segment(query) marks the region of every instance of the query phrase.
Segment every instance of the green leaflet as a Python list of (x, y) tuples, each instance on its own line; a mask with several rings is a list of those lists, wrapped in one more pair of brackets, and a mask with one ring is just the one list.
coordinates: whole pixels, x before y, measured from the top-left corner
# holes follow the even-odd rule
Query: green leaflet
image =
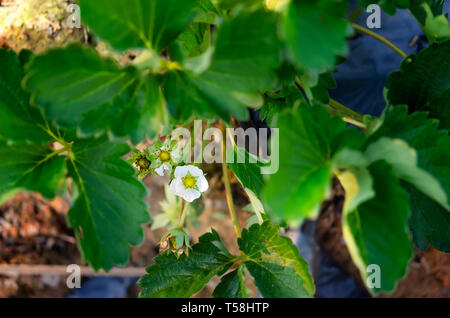
[(268, 212), (271, 216), (285, 221), (300, 222), (307, 218), (313, 218), (317, 216), (321, 202), (327, 198), (329, 193), (334, 166), (333, 161), (334, 156), (343, 148), (358, 149), (364, 141), (364, 135), (355, 129), (347, 128), (345, 123), (337, 116), (332, 117), (322, 106), (309, 107), (301, 104), (300, 107), (281, 114), (278, 123), (280, 138), (280, 169), (276, 174), (270, 175), (263, 189), (263, 198), (268, 208)]
[(218, 298), (247, 298), (251, 296), (251, 291), (247, 287), (245, 283), (245, 267), (242, 265), (235, 270), (225, 275), (221, 278), (221, 282), (218, 284), (213, 293), (213, 297)]
[[(432, 175), (439, 183), (445, 192), (448, 200), (450, 196), (450, 156), (448, 150), (450, 146), (450, 139), (447, 130), (437, 130), (438, 122), (427, 117), (427, 113), (417, 112), (408, 115), (408, 109), (404, 106), (392, 107), (386, 111), (383, 125), (369, 137), (368, 144), (385, 136), (402, 139), (417, 151), (417, 158), (418, 166)], [(410, 186), (406, 186), (411, 198), (412, 215), (410, 225), (415, 245), (422, 250), (426, 250), (430, 243), (441, 251), (450, 251), (450, 235), (447, 230), (441, 230), (450, 226), (450, 213), (440, 204), (433, 200), (433, 196), (428, 197)], [(430, 184), (423, 182), (422, 187)]]
[(255, 283), (261, 293), (265, 297), (311, 297), (315, 294), (315, 289), (312, 277), (308, 271), (308, 265), (304, 259), (300, 256), (298, 248), (292, 243), (290, 239), (279, 234), (279, 227), (266, 220), (262, 225), (254, 224), (248, 229), (242, 230), (242, 237), (238, 239), (238, 243), (241, 250), (245, 254), (247, 258), (244, 264), (255, 279)]
[(306, 101), (303, 95), (295, 86), (289, 85), (284, 84), (279, 92), (264, 95), (264, 104), (261, 108), (260, 113), (260, 118), (267, 121), (269, 127), (277, 127), (276, 123), (279, 115), (285, 109), (291, 108), (297, 106), (302, 102), (306, 102)]
[(237, 145), (233, 144), (232, 153), (235, 159), (233, 163), (228, 163), (228, 165), (241, 184), (247, 194), (252, 205), (253, 209), (257, 216), (259, 221), (262, 222), (262, 217), (261, 215), (265, 213), (263, 205), (261, 201), (261, 194), (264, 183), (261, 172), (261, 169), (265, 164), (260, 158), (249, 153), (245, 148), (237, 147)]
[(99, 0), (95, 1), (87, 0), (79, 0), (83, 20), (99, 37), (108, 42), (115, 48), (119, 50), (125, 50), (135, 48), (148, 48), (158, 52), (164, 48), (182, 32), (187, 28), (189, 24), (193, 21), (197, 13), (196, 9), (197, 5), (195, 0), (129, 0), (125, 1), (119, 0)]
[(450, 39), (444, 42), (433, 43), (416, 55), (411, 55), (402, 62), (401, 69), (392, 73), (388, 78), (386, 83), (387, 95), (387, 99), (390, 105), (408, 105), (410, 112), (421, 110), (430, 112), (430, 117), (439, 119), (441, 128), (450, 129), (450, 113), (448, 110), (450, 106), (450, 58)]
[(411, 205), (411, 217), (409, 221), (409, 225), (413, 238), (414, 245), (422, 251), (426, 251), (429, 247), (430, 243), (435, 248), (443, 252), (450, 253), (450, 213), (437, 203), (412, 186), (407, 184), (403, 186), (407, 191), (409, 193)]
[(431, 9), (428, 5), (424, 4), (424, 9), (426, 13), (426, 18), (424, 27), (424, 31), (427, 36), (428, 40), (432, 43), (433, 42), (442, 40), (450, 37), (450, 23), (447, 16), (443, 15), (439, 15), (435, 16)]
[(95, 50), (74, 44), (62, 49), (51, 49), (44, 54), (34, 58), (27, 66), (28, 73), (24, 79), (25, 87), (32, 92), (32, 98), (38, 106), (44, 108), (47, 117), (54, 120), (60, 125), (70, 128), (79, 127), (79, 135), (86, 137), (100, 134), (106, 130), (110, 130), (118, 136), (131, 136), (134, 143), (141, 141), (147, 135), (153, 136), (160, 128), (153, 123), (153, 118), (163, 117), (163, 109), (159, 85), (156, 78), (145, 78), (141, 80), (135, 68), (121, 68), (112, 60), (101, 58)]
[(68, 222), (74, 230), (83, 254), (84, 259), (96, 270), (102, 268), (109, 271), (114, 265), (126, 265), (129, 259), (129, 244), (137, 245), (143, 240), (142, 224), (149, 223), (149, 214), (145, 203), (143, 199), (146, 195), (146, 190), (143, 184), (138, 181), (132, 167), (120, 157), (129, 152), (129, 148), (127, 145), (108, 142), (106, 137), (95, 139), (75, 140), (73, 147), (74, 155), (68, 166), (69, 176), (73, 179), (78, 194), (68, 214)]
[[(206, 51), (210, 45), (211, 31), (211, 25), (204, 23), (196, 23), (188, 27), (184, 32), (180, 34), (177, 40), (174, 45), (178, 44), (178, 49), (182, 52), (177, 52), (182, 54), (183, 59), (187, 58), (191, 58), (200, 55)], [(170, 53), (173, 60), (176, 55), (173, 51), (173, 46), (170, 47)]]
[(59, 156), (51, 151), (47, 144), (29, 144), (7, 145), (4, 141), (0, 141), (0, 196), (15, 189), (22, 189), (39, 192), (45, 197), (50, 199), (54, 197), (56, 192), (62, 184), (65, 176), (65, 157)]
[(198, 243), (193, 245), (189, 257), (184, 254), (179, 257), (170, 252), (165, 252), (154, 258), (155, 264), (147, 268), (147, 274), (141, 277), (138, 283), (143, 289), (140, 294), (140, 297), (162, 298), (167, 297), (185, 298), (193, 295), (202, 289), (214, 275), (221, 275), (232, 265), (235, 259), (223, 246), (219, 236), (214, 229), (211, 233), (207, 233), (201, 236)]
[(439, 183), (431, 174), (417, 166), (417, 153), (413, 148), (409, 147), (407, 143), (402, 140), (398, 139), (380, 138), (380, 139), (370, 144), (365, 153), (370, 163), (380, 160), (384, 160), (392, 166), (393, 170), (397, 177), (415, 186), (420, 191), (432, 198), (444, 208), (450, 210), (446, 193)]
[(30, 142), (45, 143), (50, 140), (50, 136), (38, 125), (45, 127), (44, 121), (41, 115), (37, 109), (30, 107), (29, 102), (29, 96), (21, 87), (21, 82), (24, 74), (20, 59), (13, 51), (9, 51), (4, 49), (0, 49), (0, 76), (0, 138), (4, 138), (11, 143)]
[(164, 125), (168, 123), (168, 115), (163, 97), (159, 85), (159, 80), (155, 77), (149, 76), (139, 82), (136, 82), (122, 93), (110, 103), (104, 104), (97, 108), (90, 111), (85, 114), (82, 121), (79, 125), (81, 130), (79, 133), (85, 136), (90, 136), (104, 130), (110, 130), (116, 137), (129, 136), (134, 144), (136, 144), (143, 140), (146, 136), (152, 138), (156, 137)]
[(12, 51), (0, 49), (0, 67), (2, 71), (0, 75), (0, 192), (2, 200), (20, 189), (40, 192), (45, 198), (53, 198), (62, 185), (65, 174), (65, 158), (52, 151), (47, 143), (52, 140), (50, 127), (45, 122), (38, 109), (32, 108), (28, 103), (29, 96), (20, 86), (23, 76), (22, 62), (29, 56), (29, 52), (23, 51), (19, 57)]
[[(343, 218), (343, 235), (350, 253), (371, 293), (377, 294), (381, 291), (390, 291), (394, 290), (396, 282), (405, 276), (413, 252), (408, 234), (407, 223), (410, 211), (409, 207), (408, 196), (399, 184), (389, 165), (382, 161), (377, 161), (369, 166), (367, 171), (361, 170), (352, 177), (348, 174), (340, 180), (346, 192), (346, 200)], [(377, 280), (371, 280), (369, 266), (374, 264), (380, 267), (380, 285), (369, 287), (367, 277), (374, 284)], [(356, 200), (358, 204), (351, 204), (351, 200)], [(373, 193), (370, 187), (373, 183)]]
[(215, 24), (217, 17), (220, 16), (220, 12), (212, 2), (211, 0), (196, 0), (197, 4), (197, 7), (200, 9), (198, 14), (195, 20), (195, 22), (206, 23), (211, 24)]
[(279, 53), (280, 45), (277, 35), (277, 31), (276, 26), (277, 18), (276, 14), (260, 9), (252, 11), (245, 11), (222, 23), (219, 28), (216, 37), (215, 48), (210, 67), (202, 76), (208, 81), (216, 83), (224, 89), (236, 92), (249, 93), (256, 93), (259, 91), (263, 91), (274, 86), (276, 81), (275, 70), (280, 63)]
[[(324, 104), (328, 104), (330, 102), (330, 98), (328, 90), (336, 88), (336, 83), (334, 79), (330, 73), (324, 73), (319, 75), (317, 85), (313, 86), (314, 87), (309, 87), (308, 82), (303, 80), (305, 78), (300, 76), (300, 79), (304, 85), (303, 88), (308, 91), (309, 89), (310, 96), (309, 98), (313, 101), (317, 101)], [(311, 80), (313, 79), (308, 79)]]
[(313, 83), (317, 83), (317, 76), (335, 66), (336, 56), (345, 56), (348, 52), (348, 47), (346, 41), (347, 36), (351, 35), (352, 31), (349, 23), (345, 18), (346, 15), (347, 1), (337, 0), (322, 0), (313, 2), (306, 0), (293, 0), (286, 8), (283, 18), (283, 30), (292, 61), (298, 68), (307, 70), (315, 79)]
[[(248, 118), (247, 106), (259, 106), (262, 102), (260, 92), (270, 88), (275, 85), (276, 79), (275, 70), (280, 63), (279, 52), (280, 46), (276, 32), (276, 15), (260, 9), (251, 11), (244, 11), (224, 22), (219, 26), (216, 37), (214, 52), (206, 51), (205, 55), (201, 55), (201, 67), (199, 72), (179, 71), (168, 72), (164, 80), (164, 94), (171, 114), (177, 119), (186, 120), (194, 115), (214, 118), (218, 116), (227, 121), (230, 114), (243, 121)], [(185, 66), (193, 60), (185, 60)]]
[(249, 116), (247, 110), (241, 102), (224, 90), (214, 82), (208, 82), (201, 78), (179, 71), (173, 71), (166, 74), (164, 80), (164, 94), (167, 102), (168, 108), (172, 116), (181, 120), (187, 120), (194, 115), (210, 118), (214, 118), (218, 116), (223, 119), (228, 120), (230, 114), (237, 118), (245, 119)]

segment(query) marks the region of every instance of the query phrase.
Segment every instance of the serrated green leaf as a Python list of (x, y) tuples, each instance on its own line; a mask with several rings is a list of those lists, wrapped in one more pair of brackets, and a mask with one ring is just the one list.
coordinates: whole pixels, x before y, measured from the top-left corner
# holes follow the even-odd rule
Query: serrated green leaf
[(277, 127), (277, 120), (280, 113), (286, 109), (293, 108), (306, 101), (303, 95), (296, 87), (289, 84), (284, 84), (280, 91), (270, 94), (264, 94), (264, 104), (261, 108), (260, 113), (260, 117), (262, 120), (266, 120), (269, 127)]
[(250, 297), (251, 293), (247, 287), (245, 283), (245, 267), (242, 265), (235, 270), (227, 274), (222, 277), (220, 282), (215, 289), (212, 295), (215, 298), (246, 298)]
[(85, 113), (115, 99), (128, 87), (136, 81), (133, 68), (121, 69), (113, 60), (101, 58), (96, 51), (90, 48), (83, 48), (75, 43), (65, 48), (50, 49), (45, 54), (37, 56), (27, 65), (27, 74), (24, 80), (25, 87), (32, 92), (32, 98), (38, 105), (44, 108), (48, 117), (57, 120), (58, 124), (73, 127), (80, 123)]
[(11, 143), (32, 142), (41, 143), (45, 143), (49, 141), (50, 137), (42, 127), (46, 128), (43, 118), (37, 109), (30, 107), (29, 102), (29, 95), (21, 88), (21, 82), (24, 74), (22, 65), (18, 55), (11, 51), (0, 49), (0, 114), (0, 137)]
[(348, 1), (336, 0), (322, 0), (313, 2), (306, 0), (293, 0), (286, 8), (283, 20), (283, 31), (290, 53), (292, 61), (299, 69), (306, 69), (313, 76), (317, 79), (318, 75), (332, 68), (335, 64), (336, 56), (345, 56), (348, 52), (348, 48), (346, 39), (352, 32), (349, 22), (345, 18), (347, 10)]
[[(360, 185), (368, 183), (366, 174), (360, 174), (354, 179), (340, 180), (346, 192), (347, 200), (358, 198), (359, 204), (354, 210), (346, 209), (343, 215), (343, 235), (350, 253), (364, 280), (371, 293), (377, 294), (381, 291), (393, 291), (398, 280), (405, 276), (409, 261), (413, 254), (408, 233), (407, 223), (410, 211), (409, 207), (408, 196), (399, 184), (389, 165), (382, 161), (377, 161), (368, 167), (373, 183), (373, 189), (375, 193), (375, 198), (370, 192), (370, 187)], [(379, 286), (371, 286), (367, 285), (367, 279), (370, 273), (368, 266), (373, 264), (380, 266)], [(371, 282), (376, 283), (376, 280)]]
[[(427, 118), (427, 113), (421, 112), (416, 112), (409, 115), (407, 107), (403, 106), (397, 106), (387, 110), (383, 123), (379, 129), (372, 135), (368, 139), (367, 144), (384, 137), (399, 138), (406, 142), (417, 151), (418, 166), (425, 170), (438, 180), (445, 192), (448, 199), (450, 196), (450, 155), (448, 151), (450, 148), (450, 138), (447, 131), (437, 129), (438, 124), (436, 120)], [(406, 187), (410, 195), (411, 200), (412, 216), (410, 222), (410, 227), (413, 234), (413, 239), (416, 246), (422, 250), (426, 250), (430, 243), (437, 248), (443, 251), (450, 251), (450, 236), (447, 231), (441, 231), (441, 229), (450, 226), (449, 212), (430, 198), (417, 191), (412, 187)]]
[(247, 110), (241, 102), (235, 97), (230, 94), (215, 83), (211, 82), (207, 82), (203, 79), (183, 72), (175, 71), (166, 73), (164, 85), (164, 93), (170, 113), (176, 118), (183, 120), (187, 120), (194, 114), (198, 116), (209, 117), (213, 118), (218, 116), (228, 121), (230, 114), (237, 118), (245, 119), (249, 116)]
[(369, 163), (375, 162), (379, 160), (383, 160), (390, 164), (394, 172), (398, 178), (407, 182), (413, 185), (419, 190), (433, 199), (446, 209), (450, 210), (446, 193), (437, 180), (430, 174), (417, 166), (417, 153), (413, 148), (409, 147), (407, 143), (400, 139), (392, 139), (383, 137), (368, 146), (365, 154), (369, 161)]
[(244, 148), (237, 147), (237, 145), (233, 144), (233, 148), (229, 150), (233, 151), (234, 162), (229, 162), (228, 165), (241, 184), (248, 196), (254, 211), (261, 223), (262, 221), (261, 214), (265, 213), (263, 205), (261, 201), (261, 193), (264, 183), (261, 172), (261, 168), (265, 166), (265, 163), (258, 157), (251, 154)]
[(432, 43), (433, 42), (442, 40), (446, 39), (450, 37), (450, 23), (447, 16), (443, 15), (439, 15), (435, 16), (432, 11), (428, 4), (424, 4), (424, 8), (426, 12), (426, 18), (424, 27), (424, 31), (427, 36), (428, 40)]
[(141, 277), (138, 283), (143, 289), (140, 294), (140, 297), (163, 298), (163, 297), (184, 298), (192, 296), (203, 288), (214, 275), (221, 275), (233, 264), (234, 258), (225, 250), (219, 236), (216, 231), (212, 230), (212, 233), (207, 233), (200, 237), (199, 242), (193, 245), (189, 257), (184, 254), (179, 257), (170, 252), (166, 252), (155, 257), (155, 264), (147, 268), (147, 274)]
[(210, 45), (211, 37), (211, 28), (209, 24), (203, 23), (195, 23), (189, 27), (182, 33), (178, 36), (177, 42), (180, 46), (180, 48), (183, 58), (194, 57), (199, 55), (206, 51)]
[(114, 265), (125, 266), (129, 259), (129, 244), (136, 245), (143, 240), (142, 224), (149, 223), (149, 215), (146, 204), (143, 200), (146, 195), (146, 189), (143, 184), (138, 181), (132, 167), (120, 157), (129, 152), (129, 146), (122, 144), (108, 142), (106, 137), (94, 139), (75, 140), (73, 147), (73, 156), (69, 164), (69, 174), (76, 186), (78, 195), (68, 213), (68, 220), (75, 233), (84, 258), (95, 270), (102, 268), (109, 271)]
[(140, 81), (135, 83), (129, 87), (119, 95), (110, 103), (104, 104), (95, 109), (91, 110), (84, 114), (82, 122), (80, 124), (81, 134), (84, 136), (91, 136), (101, 131), (110, 130), (114, 136), (122, 137), (125, 136), (130, 136), (131, 141), (135, 144), (139, 143), (146, 137), (155, 138), (162, 129), (163, 125), (168, 123), (169, 119), (164, 100), (159, 86), (159, 82), (156, 77), (149, 76)]
[(5, 141), (0, 141), (0, 196), (15, 189), (22, 189), (39, 192), (45, 197), (50, 199), (54, 197), (56, 192), (61, 185), (66, 173), (65, 157), (59, 156), (49, 148), (47, 144), (26, 144), (8, 145)]
[(338, 173), (337, 176), (340, 182), (345, 188), (345, 195), (346, 195), (344, 204), (343, 209), (343, 214), (349, 213), (357, 209), (358, 206), (364, 202), (367, 201), (375, 196), (375, 193), (373, 189), (373, 181), (371, 176), (369, 172), (365, 166), (357, 166), (349, 169), (341, 173)]
[(198, 22), (210, 24), (215, 24), (216, 20), (220, 15), (219, 11), (216, 7), (211, 1), (212, 0), (196, 0), (198, 8), (200, 8), (200, 11), (196, 17), (195, 22)]
[(276, 83), (275, 70), (280, 63), (279, 53), (280, 45), (277, 35), (276, 22), (276, 14), (259, 9), (250, 12), (244, 11), (231, 19), (224, 22), (219, 27), (215, 44), (215, 49), (210, 68), (202, 75), (206, 80), (217, 83), (224, 89), (240, 92), (249, 93), (255, 93), (269, 88)]
[(99, 37), (108, 42), (115, 48), (119, 50), (125, 50), (135, 48), (148, 48), (159, 52), (180, 34), (194, 19), (197, 13), (196, 9), (197, 5), (196, 0), (185, 0), (181, 1), (175, 0), (99, 0), (95, 1), (87, 0), (79, 0), (82, 14), (82, 21), (88, 25)]
[(401, 69), (392, 73), (388, 78), (386, 83), (387, 93), (387, 99), (390, 105), (409, 105), (409, 112), (420, 111), (430, 111), (430, 117), (436, 118), (440, 120), (440, 128), (450, 129), (450, 113), (448, 110), (450, 106), (450, 67), (450, 40), (446, 41), (432, 44), (416, 55), (411, 55), (402, 62)]
[(450, 231), (448, 230), (450, 227), (450, 213), (430, 198), (409, 184), (405, 184), (404, 187), (409, 194), (410, 198), (412, 214), (409, 223), (411, 232), (413, 236), (413, 241), (416, 247), (422, 251), (426, 251), (429, 247), (431, 243), (435, 248), (443, 252), (450, 253)]
[(278, 120), (278, 124), (280, 136), (280, 169), (276, 174), (270, 175), (263, 190), (263, 200), (269, 208), (268, 213), (279, 219), (294, 222), (300, 222), (307, 218), (313, 218), (317, 216), (321, 202), (327, 198), (330, 192), (333, 169), (333, 157), (344, 148), (358, 149), (364, 141), (364, 135), (353, 128), (348, 128), (344, 122), (337, 116), (330, 116), (322, 106), (310, 107), (302, 104), (298, 109), (283, 113)]
[(44, 108), (47, 117), (54, 120), (60, 125), (70, 128), (79, 127), (79, 135), (85, 137), (96, 135), (108, 130), (121, 137), (130, 135), (133, 142), (138, 143), (148, 135), (153, 137), (159, 131), (161, 122), (167, 121), (158, 81), (155, 77), (140, 78), (136, 69), (131, 67), (121, 68), (112, 60), (102, 58), (92, 48), (84, 48), (75, 44), (63, 49), (51, 49), (43, 55), (35, 57), (27, 67), (28, 72), (24, 80), (26, 88), (32, 92), (32, 97), (38, 106)]
[(238, 239), (238, 244), (242, 252), (246, 255), (247, 259), (244, 264), (254, 278), (256, 285), (263, 296), (276, 298), (281, 297), (312, 297), (315, 292), (315, 288), (312, 277), (308, 270), (308, 263), (300, 256), (298, 248), (294, 245), (290, 239), (279, 234), (279, 227), (269, 221), (265, 221), (262, 225), (254, 224), (248, 229), (242, 230), (242, 237)]
[(276, 32), (276, 16), (263, 10), (255, 10), (251, 11), (245, 11), (222, 23), (218, 29), (213, 53), (201, 58), (212, 59), (206, 62), (202, 59), (203, 72), (175, 71), (169, 72), (165, 77), (164, 92), (170, 111), (175, 118), (185, 120), (194, 115), (210, 117), (220, 117), (228, 122), (230, 114), (241, 120), (245, 120), (249, 117), (245, 106), (258, 106), (263, 102), (259, 92), (272, 87), (276, 81), (275, 70), (280, 63), (279, 54), (279, 43)]

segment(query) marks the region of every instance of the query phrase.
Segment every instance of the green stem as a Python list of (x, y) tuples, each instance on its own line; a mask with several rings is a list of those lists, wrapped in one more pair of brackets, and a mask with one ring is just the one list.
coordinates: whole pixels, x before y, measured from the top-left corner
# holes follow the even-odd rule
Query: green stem
[(353, 28), (358, 31), (374, 38), (386, 45), (392, 49), (403, 58), (407, 57), (407, 54), (406, 54), (400, 49), (391, 42), (382, 36), (381, 36), (366, 28), (361, 26), (354, 23), (352, 23)]
[(352, 23), (354, 23), (356, 21), (363, 11), (362, 7), (358, 5), (357, 7), (349, 17), (348, 20)]
[(228, 174), (228, 167), (226, 163), (222, 162), (223, 175), (226, 193), (227, 204), (231, 219), (232, 219), (235, 231), (238, 238), (240, 238), (241, 237), (241, 233), (239, 224), (236, 213), (232, 196), (231, 187)]
[(185, 205), (184, 202), (184, 200), (180, 198), (180, 218), (179, 227), (182, 228), (184, 227), (184, 225), (187, 215), (187, 211), (189, 204), (187, 201)]
[[(228, 166), (226, 162), (226, 138), (222, 142), (222, 167), (224, 183), (225, 187), (227, 204), (230, 216), (232, 220), (237, 237), (240, 238), (241, 236), (241, 232), (240, 227), (236, 213), (233, 200), (231, 186), (229, 178), (228, 170)], [(222, 136), (226, 136), (226, 130), (225, 125), (226, 124), (222, 123)]]
[(349, 108), (338, 102), (336, 100), (330, 99), (329, 104), (330, 106), (336, 110), (341, 114), (349, 117), (361, 122), (363, 121), (363, 116)]

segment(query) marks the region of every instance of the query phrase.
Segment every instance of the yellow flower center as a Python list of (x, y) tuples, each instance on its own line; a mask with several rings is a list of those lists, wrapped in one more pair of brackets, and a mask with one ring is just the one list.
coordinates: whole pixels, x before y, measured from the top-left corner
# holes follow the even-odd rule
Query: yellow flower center
[(159, 155), (159, 158), (161, 162), (166, 162), (170, 160), (171, 158), (170, 153), (168, 151), (162, 150)]
[(186, 189), (193, 189), (196, 185), (196, 183), (197, 181), (195, 177), (189, 174), (186, 175), (186, 176), (182, 178), (182, 180), (183, 184)]

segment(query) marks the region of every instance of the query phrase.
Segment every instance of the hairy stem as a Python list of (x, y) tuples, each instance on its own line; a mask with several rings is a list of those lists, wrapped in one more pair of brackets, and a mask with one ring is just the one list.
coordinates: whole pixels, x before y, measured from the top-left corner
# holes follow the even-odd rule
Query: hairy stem
[(361, 26), (354, 23), (352, 23), (353, 28), (358, 31), (374, 38), (386, 45), (392, 49), (403, 58), (407, 57), (407, 54), (406, 54), (400, 49), (391, 42), (382, 36), (379, 35), (366, 28)]

